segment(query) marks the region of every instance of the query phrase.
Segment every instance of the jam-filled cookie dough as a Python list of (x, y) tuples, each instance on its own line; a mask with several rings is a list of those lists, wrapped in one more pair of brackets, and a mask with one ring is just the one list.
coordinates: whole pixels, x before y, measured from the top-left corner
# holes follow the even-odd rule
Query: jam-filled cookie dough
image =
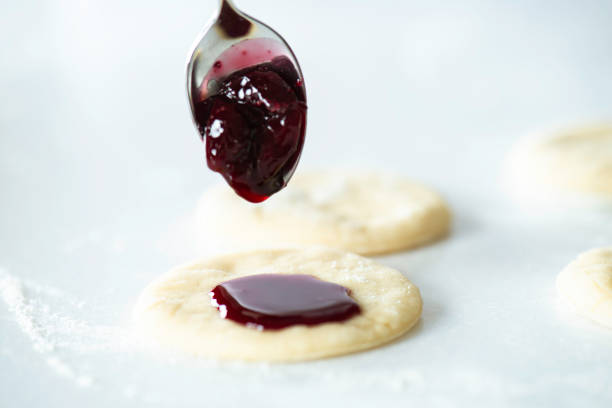
[(579, 313), (602, 325), (612, 328), (612, 247), (591, 250), (583, 253), (560, 273), (557, 279), (557, 288), (560, 295), (563, 299), (573, 305)]
[[(135, 323), (141, 334), (153, 338), (169, 347), (193, 354), (212, 358), (269, 361), (295, 361), (321, 358), (353, 352), (381, 345), (407, 332), (418, 320), (421, 314), (422, 304), (419, 290), (399, 272), (357, 255), (327, 248), (309, 248), (298, 250), (273, 250), (249, 252), (216, 257), (195, 264), (179, 267), (160, 277), (144, 290), (134, 310)], [(244, 292), (249, 289), (248, 284), (238, 278), (268, 276), (272, 274), (291, 275), (297, 279), (310, 279), (331, 284), (322, 292), (323, 300), (315, 307), (318, 311), (335, 309), (336, 321), (322, 323), (314, 320), (298, 321), (294, 324), (270, 326), (263, 320), (254, 323), (242, 317), (231, 319), (219, 304), (227, 304), (227, 293), (219, 297), (218, 285), (230, 283), (229, 293), (245, 307), (270, 315), (278, 312), (279, 305), (284, 305), (282, 297), (288, 293), (286, 289), (277, 291), (280, 298), (259, 299)], [(292, 308), (299, 307), (298, 315), (310, 307), (303, 300), (290, 302)], [(316, 316), (308, 309), (309, 317)], [(308, 291), (319, 290), (311, 286)]]
[(223, 186), (213, 188), (204, 194), (198, 208), (198, 223), (199, 245), (203, 250), (233, 248), (248, 249), (285, 246), (322, 245), (346, 250), (364, 255), (382, 254), (406, 249), (427, 243), (447, 234), (450, 226), (450, 211), (441, 197), (434, 192), (416, 183), (394, 176), (372, 173), (329, 171), (296, 174), (287, 188), (263, 204), (253, 205), (238, 199)]

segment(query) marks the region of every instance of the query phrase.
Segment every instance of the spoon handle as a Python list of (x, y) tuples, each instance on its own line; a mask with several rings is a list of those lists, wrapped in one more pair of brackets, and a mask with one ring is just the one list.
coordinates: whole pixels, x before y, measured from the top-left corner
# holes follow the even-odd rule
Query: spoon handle
[(230, 0), (220, 0), (220, 5), (219, 14), (217, 20), (217, 25), (224, 33), (226, 37), (234, 39), (246, 36), (251, 30), (252, 24), (249, 20), (242, 16), (240, 12), (235, 8)]

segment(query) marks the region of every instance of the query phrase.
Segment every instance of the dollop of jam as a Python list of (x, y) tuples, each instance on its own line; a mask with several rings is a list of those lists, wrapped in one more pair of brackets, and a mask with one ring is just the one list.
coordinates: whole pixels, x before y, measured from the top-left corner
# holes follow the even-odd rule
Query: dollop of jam
[[(307, 108), (304, 87), (292, 62), (286, 56), (278, 56), (269, 61), (240, 69), (223, 78), (207, 80), (206, 98), (194, 104), (195, 119), (200, 133), (206, 145), (206, 155), (208, 168), (221, 174), (238, 195), (251, 202), (261, 202), (287, 185), (296, 168), (304, 143)], [(211, 74), (225, 70), (224, 60), (220, 59), (213, 64)], [(240, 57), (249, 58), (249, 51), (246, 47), (239, 52)], [(226, 54), (234, 58), (240, 48), (235, 48)]]
[(350, 297), (350, 290), (337, 284), (320, 280), (310, 275), (259, 274), (238, 278), (224, 282), (215, 287), (210, 293), (212, 305), (218, 308), (222, 318), (226, 318), (241, 324), (261, 330), (280, 329), (294, 325), (315, 325), (328, 322), (337, 322), (346, 320), (361, 312), (360, 308), (356, 301)]

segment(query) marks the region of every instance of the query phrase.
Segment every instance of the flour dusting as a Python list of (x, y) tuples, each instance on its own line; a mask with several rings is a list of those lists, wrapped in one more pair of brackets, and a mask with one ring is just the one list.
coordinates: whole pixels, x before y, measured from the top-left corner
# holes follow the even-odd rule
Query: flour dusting
[[(75, 300), (58, 289), (44, 286), (17, 278), (0, 267), (0, 297), (6, 304), (8, 309), (13, 315), (18, 326), (31, 342), (33, 350), (40, 354), (48, 366), (57, 374), (73, 381), (80, 387), (89, 387), (94, 383), (93, 378), (72, 364), (66, 355), (101, 350), (124, 349), (130, 346), (130, 337), (125, 329), (113, 326), (95, 325), (75, 318), (68, 314), (59, 312), (63, 310), (77, 310), (86, 307), (85, 302)], [(61, 302), (63, 307), (52, 308), (50, 304)]]

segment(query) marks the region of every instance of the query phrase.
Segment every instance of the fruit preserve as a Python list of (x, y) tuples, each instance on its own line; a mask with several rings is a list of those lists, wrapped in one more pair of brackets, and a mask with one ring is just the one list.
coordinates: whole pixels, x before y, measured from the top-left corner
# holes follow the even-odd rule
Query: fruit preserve
[(238, 278), (224, 282), (215, 287), (210, 293), (212, 305), (219, 309), (221, 317), (229, 319), (241, 324), (263, 330), (274, 329), (280, 329), (294, 325), (314, 325), (329, 322), (344, 321), (360, 313), (360, 308), (356, 301), (350, 297), (350, 291), (341, 285), (320, 280), (309, 275), (259, 274)]
[(248, 61), (249, 53), (256, 54), (258, 59), (265, 59), (266, 49), (253, 50), (248, 47), (229, 49), (226, 55), (232, 57), (234, 61), (225, 61), (222, 57), (214, 63), (205, 83), (207, 87), (204, 99), (194, 103), (194, 114), (197, 126), (206, 146), (206, 156), (208, 168), (221, 174), (238, 195), (251, 202), (261, 202), (287, 185), (296, 168), (304, 143), (307, 107), (304, 88), (299, 75), (291, 60), (284, 56), (277, 56), (270, 60), (242, 68), (222, 76), (238, 57)]

